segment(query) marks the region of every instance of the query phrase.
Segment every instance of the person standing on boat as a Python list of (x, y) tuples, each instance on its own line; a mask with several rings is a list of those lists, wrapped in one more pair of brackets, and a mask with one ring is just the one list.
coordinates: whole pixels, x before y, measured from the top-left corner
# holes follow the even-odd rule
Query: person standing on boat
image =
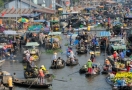
[(45, 75), (41, 67), (40, 66), (39, 72), (40, 84), (43, 84), (44, 82), (44, 77)]
[(91, 54), (90, 61), (91, 59), (93, 63), (95, 60), (95, 56), (93, 52)]
[(91, 75), (92, 73), (92, 61), (89, 59), (87, 63), (88, 71)]
[(57, 65), (57, 53), (55, 52), (53, 56), (53, 65)]
[(71, 49), (70, 54), (70, 58), (73, 58), (74, 60), (74, 56), (75, 56), (73, 51)]
[(13, 81), (11, 76), (10, 78), (9, 76), (8, 81), (9, 90), (12, 90), (13, 88)]

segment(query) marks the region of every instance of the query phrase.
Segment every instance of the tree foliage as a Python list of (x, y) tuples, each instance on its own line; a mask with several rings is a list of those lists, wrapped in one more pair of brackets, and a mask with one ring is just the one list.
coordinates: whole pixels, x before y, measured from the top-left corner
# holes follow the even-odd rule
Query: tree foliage
[(9, 2), (14, 0), (0, 0), (0, 7), (4, 5), (4, 3)]

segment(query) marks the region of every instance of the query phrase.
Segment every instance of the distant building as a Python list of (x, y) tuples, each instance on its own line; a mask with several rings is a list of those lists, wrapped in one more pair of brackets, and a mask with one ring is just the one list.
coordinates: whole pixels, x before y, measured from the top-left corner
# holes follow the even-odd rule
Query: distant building
[(52, 8), (50, 9), (56, 10), (58, 6), (59, 7), (63, 7), (62, 4), (62, 0), (32, 0), (32, 2), (39, 5), (43, 7)]
[(79, 4), (84, 7), (86, 8), (89, 7), (96, 7), (100, 5), (100, 2), (104, 1), (102, 0), (79, 0)]
[[(53, 14), (55, 13), (55, 9), (50, 8), (45, 6), (46, 7), (38, 5), (37, 5), (35, 1), (36, 0), (31, 1), (33, 0), (24, 0), (18, 1), (20, 0), (16, 0), (9, 2), (5, 4), (5, 8), (1, 13), (1, 14), (4, 13), (6, 14), (1, 16), (0, 14), (0, 17), (21, 17), (24, 13), (24, 15), (28, 14), (41, 13), (43, 17), (44, 16), (49, 16), (49, 17)], [(49, 1), (47, 0), (46, 0), (44, 1)]]

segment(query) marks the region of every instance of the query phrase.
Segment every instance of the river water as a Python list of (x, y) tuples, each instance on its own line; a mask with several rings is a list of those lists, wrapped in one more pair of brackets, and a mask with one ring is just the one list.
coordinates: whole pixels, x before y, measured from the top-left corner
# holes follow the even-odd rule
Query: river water
[[(37, 62), (37, 64), (38, 66), (45, 65), (47, 69), (49, 69), (50, 74), (51, 73), (54, 74), (56, 79), (67, 80), (67, 82), (60, 81), (54, 80), (53, 81), (53, 85), (48, 89), (38, 89), (41, 90), (73, 90), (111, 90), (111, 86), (106, 83), (105, 78), (106, 76), (101, 74), (95, 77), (86, 78), (85, 75), (80, 75), (77, 71), (79, 71), (80, 67), (85, 64), (90, 57), (90, 55), (88, 54), (80, 55), (76, 55), (79, 61), (79, 65), (72, 67), (68, 67), (66, 66), (65, 68), (57, 70), (54, 70), (50, 69), (49, 68), (51, 64), (52, 56), (51, 54), (42, 53), (41, 58), (41, 60)], [(22, 63), (19, 62), (22, 60), (21, 54), (18, 50), (17, 61), (5, 60), (7, 61), (3, 64), (2, 69), (3, 70), (10, 72), (12, 75), (15, 71), (17, 79), (18, 78), (24, 78), (24, 76), (23, 72), (24, 72)], [(62, 46), (63, 54), (62, 53), (58, 53), (58, 56), (62, 57), (65, 61), (67, 58), (65, 54), (65, 53), (67, 46), (64, 46), (68, 41), (64, 35), (62, 42), (61, 41)], [(101, 55), (96, 57), (96, 62), (103, 64), (104, 60), (104, 53), (101, 53)], [(26, 90), (28, 89), (14, 86), (14, 89), (12, 90)], [(45, 51), (43, 47), (42, 46), (40, 50), (43, 52)], [(32, 90), (39, 90), (37, 89), (29, 89)], [(72, 50), (76, 51), (75, 49)], [(78, 73), (76, 73), (73, 72), (77, 72)], [(75, 73), (74, 74), (73, 74), (71, 73)], [(71, 74), (73, 75), (68, 75)]]

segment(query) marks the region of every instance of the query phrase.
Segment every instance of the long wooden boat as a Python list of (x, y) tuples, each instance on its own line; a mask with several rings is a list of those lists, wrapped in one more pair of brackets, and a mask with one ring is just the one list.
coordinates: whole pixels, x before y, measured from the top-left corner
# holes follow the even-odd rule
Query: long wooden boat
[(61, 69), (65, 67), (65, 63), (66, 63), (63, 59), (62, 61), (62, 65), (53, 65), (53, 63), (51, 63), (51, 65), (50, 69)]
[(38, 82), (33, 80), (28, 80), (24, 79), (26, 80), (20, 79), (13, 81), (14, 85), (24, 87), (36, 88), (40, 89), (38, 88), (48, 88), (53, 85), (51, 84), (38, 84)]
[(75, 62), (71, 62), (69, 59), (69, 57), (66, 62), (66, 66), (75, 66), (79, 64), (78, 59), (75, 59)]

